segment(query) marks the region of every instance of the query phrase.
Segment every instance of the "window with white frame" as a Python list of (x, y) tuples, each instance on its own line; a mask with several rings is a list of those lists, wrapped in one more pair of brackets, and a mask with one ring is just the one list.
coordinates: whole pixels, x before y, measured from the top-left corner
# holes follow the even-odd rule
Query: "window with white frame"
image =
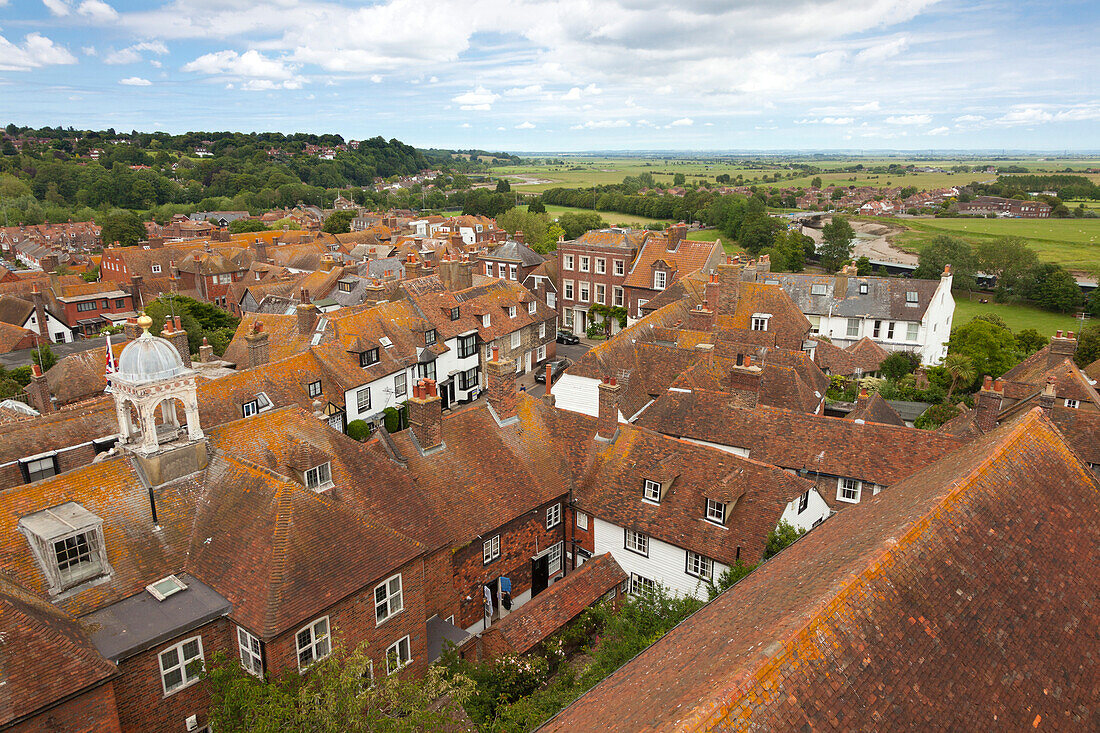
[(751, 330), (756, 331), (768, 331), (768, 318), (763, 316), (753, 316), (751, 324)]
[(895, 328), (896, 322), (890, 321), (887, 325), (886, 338), (890, 340), (894, 339)]
[(649, 539), (648, 535), (629, 529), (624, 529), (624, 547), (628, 550), (648, 557)]
[(539, 339), (545, 338), (546, 332), (546, 323), (542, 321), (539, 325)]
[(331, 644), (329, 630), (329, 617), (325, 616), (298, 631), (296, 635), (296, 640), (299, 671), (303, 671), (315, 662), (327, 657), (331, 651)]
[(374, 588), (374, 598), (376, 610), (376, 624), (380, 625), (394, 615), (403, 610), (402, 575), (396, 574)]
[(1075, 409), (1079, 409), (1079, 400), (1073, 399), (1065, 399), (1064, 403), (1066, 408)]
[(570, 254), (563, 254), (563, 262), (562, 266), (564, 270), (572, 271), (574, 268), (574, 255)]
[(420, 378), (435, 380), (436, 378), (436, 362), (433, 361), (421, 363), (419, 367)]
[(624, 303), (624, 291), (622, 287), (618, 286), (613, 286), (613, 305), (619, 307), (623, 307)]
[(590, 272), (590, 257), (582, 255), (579, 259), (579, 272)]
[(500, 544), (500, 536), (497, 535), (483, 542), (483, 564), (487, 564), (499, 558), (501, 553)]
[(305, 481), (307, 488), (318, 491), (333, 485), (331, 474), (331, 462), (327, 462), (310, 469), (305, 472)]
[(918, 340), (919, 328), (919, 323), (915, 322), (909, 322), (907, 325), (907, 330), (906, 339), (909, 341), (914, 342)]
[(595, 286), (595, 302), (599, 304), (606, 304), (606, 285), (598, 283)]
[(643, 499), (653, 503), (659, 503), (661, 499), (661, 485), (659, 482), (648, 479), (644, 479), (643, 486)]
[(366, 367), (376, 363), (379, 361), (379, 349), (376, 347), (364, 351), (359, 354), (360, 367)]
[(491, 314), (485, 313), (482, 317), (482, 327), (489, 327), (491, 324)]
[(427, 346), (434, 345), (437, 341), (437, 331), (434, 329), (430, 329), (425, 332), (425, 345)]
[(726, 504), (707, 497), (706, 502), (706, 520), (720, 524), (724, 524), (726, 516)]
[(860, 324), (860, 319), (850, 318), (847, 321), (847, 325), (846, 336), (850, 338), (855, 338), (859, 336)]
[(386, 656), (387, 674), (394, 674), (411, 662), (410, 636), (405, 636), (387, 648)]
[(27, 481), (32, 483), (36, 481), (56, 475), (58, 473), (57, 469), (56, 456), (52, 455), (47, 457), (21, 462), (27, 477)]
[(906, 296), (906, 303), (919, 303), (919, 297), (917, 291), (907, 291)]
[(625, 271), (625, 260), (614, 260), (614, 273), (616, 276), (620, 276), (624, 275)]
[(574, 300), (574, 280), (563, 280), (563, 298), (566, 300)]
[(151, 269), (152, 273), (157, 274), (161, 273), (162, 269), (160, 264), (155, 264), (155, 263), (151, 265)]
[(510, 318), (515, 318), (517, 313), (516, 306), (507, 306), (507, 313)]
[(513, 281), (517, 280), (517, 265), (513, 264), (509, 264), (509, 279)]
[(493, 273), (493, 266), (492, 262), (485, 262), (485, 276), (491, 277)]
[(869, 285), (866, 283), (860, 283), (859, 288), (859, 292), (861, 295), (868, 294), (869, 290)]
[(203, 666), (203, 654), (201, 636), (196, 636), (173, 646), (159, 653), (158, 657), (164, 695), (167, 696), (198, 681), (201, 677)]
[(811, 286), (811, 295), (826, 295), (828, 291), (828, 286), (824, 283), (812, 283)]
[(405, 372), (400, 373), (395, 375), (394, 380), (394, 388), (395, 398), (403, 397), (407, 391), (407, 376)]
[(516, 349), (520, 347), (521, 343), (521, 334), (518, 330), (510, 334), (510, 344), (512, 349)]
[(506, 265), (503, 263), (498, 263), (498, 278), (504, 279), (506, 275)]
[(579, 302), (587, 303), (590, 299), (590, 284), (587, 282), (579, 282)]
[(562, 566), (562, 543), (558, 542), (548, 550), (547, 554), (548, 560), (548, 571), (550, 578), (561, 572)]
[(635, 595), (645, 593), (653, 593), (656, 589), (656, 582), (653, 580), (640, 575), (636, 573), (631, 573), (629, 584), (629, 590), (630, 594)]
[(603, 258), (595, 258), (595, 272), (598, 274), (606, 274), (606, 260)]
[(690, 575), (709, 582), (713, 576), (713, 561), (709, 558), (690, 551), (686, 552), (686, 572)]
[(264, 673), (261, 641), (242, 627), (237, 627), (238, 644), (241, 663), (242, 667), (249, 673), (262, 678)]
[(547, 292), (546, 299), (547, 306), (552, 309), (556, 309), (557, 302), (556, 304), (557, 297), (554, 292)]
[(357, 409), (359, 413), (363, 413), (367, 411), (371, 408), (371, 403), (370, 386), (364, 387), (357, 391), (356, 396)]
[(543, 361), (546, 357), (546, 346), (539, 346), (537, 350), (536, 357), (537, 361)]
[(546, 527), (548, 530), (555, 527), (561, 523), (561, 503), (557, 503), (547, 508), (546, 515)]
[(849, 478), (840, 478), (838, 481), (837, 500), (849, 503), (859, 503), (862, 486), (860, 481)]
[(535, 314), (536, 312), (537, 305), (535, 300), (531, 300), (528, 304), (527, 310), (528, 314)]
[(820, 316), (810, 315), (807, 317), (811, 324), (810, 334), (820, 334)]
[(570, 331), (574, 326), (574, 315), (572, 309), (565, 309), (562, 313), (562, 327)]
[(653, 289), (658, 290), (662, 290), (666, 288), (667, 284), (667, 273), (658, 269), (657, 271), (654, 271), (653, 282)]
[(321, 395), (322, 391), (322, 385), (321, 381), (317, 380), (309, 383), (308, 388), (308, 394), (310, 398), (313, 398)]
[(576, 527), (583, 530), (587, 530), (589, 525), (589, 519), (587, 514), (583, 512), (578, 511), (575, 513), (576, 519)]
[(36, 559), (48, 581), (52, 593), (61, 592), (109, 572), (105, 550), (101, 519), (74, 501), (60, 505), (28, 515), (19, 520), (18, 528), (29, 540)]

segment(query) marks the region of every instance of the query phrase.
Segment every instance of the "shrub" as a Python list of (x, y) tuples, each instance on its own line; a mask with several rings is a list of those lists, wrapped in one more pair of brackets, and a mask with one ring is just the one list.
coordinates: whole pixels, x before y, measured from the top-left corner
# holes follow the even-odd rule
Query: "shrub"
[(369, 438), (371, 434), (371, 429), (366, 421), (358, 419), (348, 423), (346, 433), (350, 437), (361, 442)]
[(765, 548), (764, 559), (772, 557), (791, 544), (807, 531), (804, 529), (795, 527), (787, 521), (783, 520), (768, 534), (767, 543)]

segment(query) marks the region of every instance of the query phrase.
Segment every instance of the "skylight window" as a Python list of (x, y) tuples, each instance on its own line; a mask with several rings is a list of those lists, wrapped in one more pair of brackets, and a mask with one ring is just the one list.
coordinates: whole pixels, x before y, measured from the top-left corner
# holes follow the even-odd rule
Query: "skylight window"
[(393, 342), (388, 337), (384, 336), (379, 339), (379, 343), (386, 348), (390, 348), (393, 346)]
[(187, 585), (182, 582), (175, 575), (171, 575), (146, 586), (146, 590), (155, 598), (159, 601), (163, 601), (169, 597), (177, 593), (187, 589)]

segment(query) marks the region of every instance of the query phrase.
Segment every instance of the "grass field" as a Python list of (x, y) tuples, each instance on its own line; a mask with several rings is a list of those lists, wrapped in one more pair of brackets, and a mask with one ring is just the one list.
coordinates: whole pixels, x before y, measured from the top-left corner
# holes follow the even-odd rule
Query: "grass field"
[(728, 254), (735, 254), (745, 252), (742, 248), (732, 241), (716, 229), (706, 229), (691, 231), (687, 234), (687, 240), (712, 242), (717, 239), (721, 240), (724, 251)]
[(962, 218), (958, 219), (916, 219), (892, 220), (891, 223), (905, 226), (909, 231), (893, 236), (893, 242), (902, 249), (917, 252), (920, 245), (937, 235), (944, 234), (961, 238), (973, 244), (1009, 236), (1022, 237), (1037, 252), (1041, 260), (1060, 264), (1068, 269), (1080, 271), (1100, 265), (1100, 219), (996, 219)]
[(1080, 321), (1069, 315), (1054, 313), (1023, 305), (993, 303), (983, 304), (973, 300), (966, 300), (964, 294), (955, 294), (956, 302), (953, 325), (959, 325), (969, 322), (973, 317), (986, 313), (997, 313), (1015, 333), (1025, 329), (1031, 328), (1046, 336), (1053, 335), (1056, 330), (1079, 331), (1082, 325)]
[(636, 215), (603, 211), (593, 212), (592, 210), (579, 208), (546, 204), (546, 211), (552, 218), (564, 213), (596, 213), (611, 226), (623, 226), (633, 224), (638, 224), (642, 225), (658, 223), (667, 223), (667, 220), (662, 220)]

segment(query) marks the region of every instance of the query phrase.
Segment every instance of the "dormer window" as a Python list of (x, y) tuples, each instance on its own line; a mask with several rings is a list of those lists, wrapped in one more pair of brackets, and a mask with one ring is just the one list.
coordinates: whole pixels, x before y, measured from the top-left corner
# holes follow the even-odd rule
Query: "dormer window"
[(450, 310), (450, 320), (455, 321), (459, 319), (460, 315), (460, 307), (455, 307)]
[(769, 314), (758, 313), (753, 315), (751, 325), (751, 330), (756, 331), (768, 331), (768, 322), (770, 318)]
[(715, 523), (724, 525), (726, 518), (726, 504), (709, 498), (706, 498), (706, 520)]
[(19, 529), (27, 538), (48, 582), (50, 593), (57, 594), (108, 573), (109, 569), (106, 558), (101, 519), (76, 502), (67, 503), (23, 517), (19, 522)]
[(664, 290), (667, 286), (667, 273), (659, 270), (654, 272), (653, 283), (653, 289), (658, 290)]
[(827, 285), (823, 283), (815, 283), (811, 285), (811, 295), (827, 295)]
[(511, 319), (516, 317), (517, 310), (515, 306), (507, 306), (508, 315)]
[(161, 265), (157, 264), (152, 264), (151, 266), (151, 270), (153, 274), (160, 274), (162, 270)]
[(330, 487), (334, 484), (331, 478), (331, 462), (326, 462), (316, 467), (309, 469), (304, 473), (306, 487), (317, 492)]
[(918, 293), (915, 291), (907, 291), (906, 296), (906, 303), (918, 303), (919, 301)]
[(487, 313), (482, 316), (482, 327), (489, 327), (491, 324), (491, 315)]
[(532, 301), (528, 303), (528, 313), (532, 315), (536, 313), (536, 301)]
[(366, 367), (374, 364), (379, 361), (379, 348), (371, 348), (359, 354), (359, 362), (361, 367)]
[(645, 479), (643, 485), (643, 499), (648, 502), (655, 503), (659, 503), (661, 499), (661, 483), (649, 479)]
[(866, 283), (860, 283), (859, 288), (859, 292), (862, 296), (868, 294), (869, 290), (869, 285)]
[(425, 344), (429, 346), (435, 344), (437, 339), (437, 333), (435, 329), (430, 329), (425, 332)]

